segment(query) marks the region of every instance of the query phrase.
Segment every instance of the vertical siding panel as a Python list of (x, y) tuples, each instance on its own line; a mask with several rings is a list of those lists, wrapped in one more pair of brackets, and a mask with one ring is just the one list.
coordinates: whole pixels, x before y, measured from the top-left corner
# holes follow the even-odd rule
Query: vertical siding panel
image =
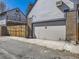
[(66, 31), (67, 36), (67, 40), (77, 42), (78, 41), (77, 34), (77, 15), (76, 11), (71, 11), (73, 12), (68, 12), (67, 15), (66, 27), (67, 31), (66, 29), (67, 33)]

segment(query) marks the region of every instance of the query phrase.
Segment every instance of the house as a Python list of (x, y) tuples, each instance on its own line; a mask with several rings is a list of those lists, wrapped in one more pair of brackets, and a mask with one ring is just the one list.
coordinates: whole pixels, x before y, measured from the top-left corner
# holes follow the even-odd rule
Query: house
[(15, 36), (24, 37), (28, 37), (28, 27), (26, 17), (19, 8), (15, 8), (15, 9), (10, 10), (0, 13), (0, 35), (3, 36)]
[(78, 29), (78, 15), (79, 17), (78, 13), (79, 13), (78, 11), (79, 7), (78, 9), (79, 5), (79, 0), (46, 0), (48, 1), (44, 0), (38, 0), (37, 2), (30, 13), (28, 17), (28, 18), (32, 18), (32, 27), (33, 31), (32, 32), (32, 36), (39, 39), (43, 39), (47, 40), (45, 39), (50, 40), (66, 40), (71, 41), (78, 42), (78, 32), (79, 34)]

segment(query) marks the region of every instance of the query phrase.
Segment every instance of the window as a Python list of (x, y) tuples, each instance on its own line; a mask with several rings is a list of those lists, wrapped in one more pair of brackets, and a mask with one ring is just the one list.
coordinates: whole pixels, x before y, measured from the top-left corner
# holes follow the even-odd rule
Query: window
[(0, 16), (0, 20), (3, 20), (4, 18), (4, 16)]

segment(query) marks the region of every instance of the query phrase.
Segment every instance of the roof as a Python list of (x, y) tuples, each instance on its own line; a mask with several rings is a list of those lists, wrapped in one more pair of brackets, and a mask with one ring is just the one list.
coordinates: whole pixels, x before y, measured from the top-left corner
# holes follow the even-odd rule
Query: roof
[(18, 8), (16, 8), (6, 11), (5, 11), (1, 13), (0, 14), (1, 15), (7, 14), (6, 13), (11, 11), (16, 10), (20, 11), (25, 17), (26, 19), (26, 17), (22, 11)]

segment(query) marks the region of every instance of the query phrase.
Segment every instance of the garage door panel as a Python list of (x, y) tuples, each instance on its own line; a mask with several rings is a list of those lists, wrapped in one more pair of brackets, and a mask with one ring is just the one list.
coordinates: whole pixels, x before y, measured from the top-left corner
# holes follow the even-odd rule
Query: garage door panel
[(66, 36), (65, 38), (66, 34), (66, 27), (64, 26), (47, 26), (47, 28), (44, 27), (46, 26), (43, 26), (39, 27), (35, 27), (35, 34), (37, 38), (42, 39), (55, 40), (59, 40), (60, 39), (65, 40)]

